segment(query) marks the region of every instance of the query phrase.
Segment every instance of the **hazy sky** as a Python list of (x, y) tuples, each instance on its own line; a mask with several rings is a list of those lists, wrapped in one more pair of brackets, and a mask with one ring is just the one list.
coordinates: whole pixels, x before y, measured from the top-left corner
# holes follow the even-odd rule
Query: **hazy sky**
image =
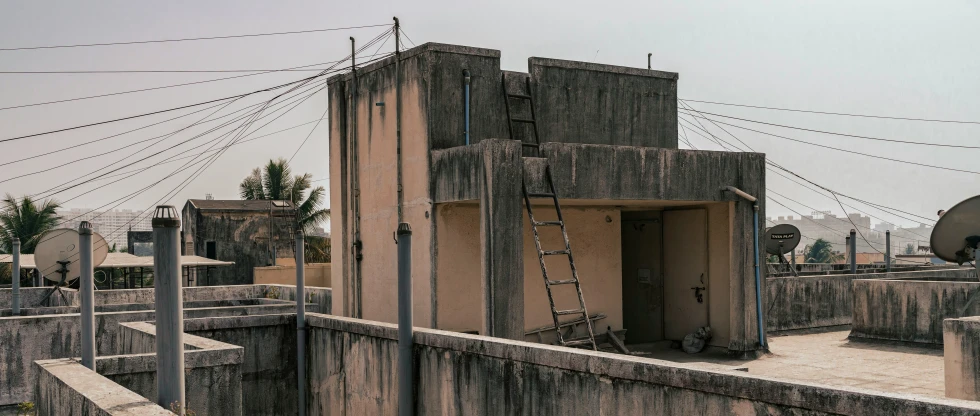
[[(504, 69), (526, 71), (527, 57), (535, 56), (645, 67), (647, 52), (653, 53), (653, 68), (680, 73), (680, 98), (837, 112), (980, 121), (980, 55), (975, 44), (980, 37), (980, 5), (964, 1), (936, 2), (655, 2), (496, 1), (360, 2), (237, 0), (233, 1), (102, 2), (46, 1), (0, 1), (0, 48), (146, 40), (302, 30), (387, 23), (397, 14), (412, 41), (453, 43), (501, 50)], [(384, 28), (349, 31), (205, 41), (87, 48), (0, 51), (0, 71), (276, 69), (337, 60), (349, 53), (348, 35), (367, 42)], [(730, 128), (741, 139), (776, 162), (839, 192), (933, 218), (938, 210), (980, 192), (978, 175), (926, 168), (823, 149)], [(110, 97), (0, 111), (0, 139), (63, 128), (221, 98), (299, 79), (309, 72), (287, 72)], [(24, 162), (0, 166), (0, 180), (41, 169), (46, 173), (0, 183), (0, 192), (18, 196), (41, 191), (124, 158), (152, 142), (146, 142), (106, 155), (97, 155), (183, 127), (210, 113), (205, 112), (93, 144)], [(13, 106), (240, 75), (236, 73), (0, 75), (0, 107)], [(891, 139), (980, 146), (980, 125), (865, 119), (694, 104), (699, 110), (782, 124)], [(238, 182), (253, 168), (273, 157), (291, 157), (313, 126), (309, 125), (233, 147), (169, 202), (180, 207), (187, 198), (238, 198)], [(977, 171), (978, 149), (956, 149), (878, 142), (733, 122), (761, 130), (880, 156)], [(144, 210), (173, 190), (199, 165), (171, 176), (187, 159), (98, 183), (111, 185), (65, 203), (68, 207), (95, 207), (112, 202), (155, 182), (160, 183), (118, 207)], [(0, 144), (0, 164), (119, 133), (194, 111), (184, 111)], [(322, 122), (293, 161), (294, 170), (324, 180), (328, 174), (327, 121)], [(322, 91), (256, 135), (319, 119), (328, 104)], [(836, 203), (770, 173), (767, 187), (817, 209), (841, 211)], [(111, 170), (204, 130), (187, 131), (106, 169)], [(96, 185), (86, 185), (56, 195), (63, 202)], [(790, 211), (770, 202), (767, 216), (790, 215)], [(203, 138), (149, 160), (156, 161), (209, 139)], [(712, 149), (718, 147), (692, 134), (694, 146)], [(227, 107), (227, 112), (258, 101), (250, 98)], [(908, 226), (911, 222), (884, 215), (885, 219)], [(85, 157), (89, 159), (56, 169), (60, 164)], [(791, 208), (807, 214), (811, 209), (790, 203)]]

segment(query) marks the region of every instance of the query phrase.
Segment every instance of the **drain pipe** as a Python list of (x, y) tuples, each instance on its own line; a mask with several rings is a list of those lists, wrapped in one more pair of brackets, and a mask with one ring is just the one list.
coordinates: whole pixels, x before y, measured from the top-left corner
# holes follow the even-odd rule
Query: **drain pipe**
[(20, 282), (21, 262), (20, 257), (21, 243), (18, 237), (13, 238), (11, 243), (12, 249), (12, 312), (14, 316), (20, 316)]
[(305, 241), (302, 229), (297, 229), (295, 235), (295, 240), (296, 248), (295, 252), (296, 264), (296, 298), (295, 296), (297, 318), (296, 322), (297, 328), (297, 373), (298, 383), (297, 387), (298, 399), (298, 416), (306, 416), (306, 366), (305, 362), (306, 338), (305, 313), (305, 302), (306, 298), (305, 291)]
[(465, 123), (464, 132), (466, 145), (470, 145), (470, 85), (471, 79), (470, 72), (466, 69), (463, 70), (464, 80), (464, 115)]
[(763, 321), (761, 293), (761, 280), (759, 258), (759, 236), (758, 232), (759, 228), (758, 222), (759, 210), (759, 206), (756, 198), (733, 186), (728, 186), (721, 189), (723, 191), (729, 191), (753, 203), (753, 233), (754, 247), (753, 254), (755, 274), (757, 317), (759, 340), (760, 346), (766, 349), (765, 332)]
[(413, 361), (413, 321), (411, 267), (412, 241), (412, 231), (409, 223), (400, 223), (396, 231), (397, 251), (397, 265), (398, 279), (397, 283), (398, 301), (398, 354), (397, 358), (398, 384), (398, 416), (412, 416), (414, 412), (414, 391), (413, 382), (414, 378)]

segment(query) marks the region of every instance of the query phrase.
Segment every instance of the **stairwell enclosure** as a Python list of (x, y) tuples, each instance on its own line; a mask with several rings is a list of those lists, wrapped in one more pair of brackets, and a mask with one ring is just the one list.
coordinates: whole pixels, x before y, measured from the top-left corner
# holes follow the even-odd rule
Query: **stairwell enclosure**
[[(708, 209), (703, 305), (708, 309), (708, 323), (717, 329), (715, 343), (739, 353), (758, 349), (752, 251), (752, 206), (720, 191), (723, 186), (736, 186), (764, 201), (764, 154), (677, 150), (677, 73), (530, 57), (527, 74), (500, 70), (500, 51), (430, 43), (401, 53), (401, 149), (396, 140), (395, 56), (329, 79), (330, 151), (334, 304), (333, 314), (396, 323), (396, 247), (393, 236), (398, 220), (398, 190), (402, 190), (402, 214), (413, 227), (413, 312), (416, 326), (470, 332), (521, 340), (529, 330), (552, 322), (521, 192), (522, 177), (533, 187), (541, 186), (544, 163), (552, 169), (589, 312), (606, 316), (596, 324), (598, 332), (624, 329), (623, 280), (638, 273), (623, 270), (621, 222), (623, 212)], [(517, 133), (508, 131), (503, 82), (522, 82), (529, 76), (541, 142), (539, 158), (525, 158)], [(470, 145), (465, 145), (464, 69), (470, 73)], [(684, 293), (670, 294), (697, 303), (694, 291), (685, 287)], [(658, 271), (668, 259), (662, 258), (650, 275), (671, 279)], [(512, 108), (516, 117), (530, 109)], [(546, 211), (535, 204), (535, 216)]]

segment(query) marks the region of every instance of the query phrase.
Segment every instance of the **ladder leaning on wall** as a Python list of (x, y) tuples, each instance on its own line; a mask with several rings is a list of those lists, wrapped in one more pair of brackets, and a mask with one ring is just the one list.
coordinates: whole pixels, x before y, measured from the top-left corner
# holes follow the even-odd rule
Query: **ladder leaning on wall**
[[(590, 347), (596, 351), (597, 347), (592, 322), (588, 313), (569, 241), (565, 223), (555, 187), (550, 166), (546, 164), (544, 179), (547, 183), (548, 193), (529, 193), (525, 179), (522, 174), (522, 189), (524, 200), (532, 230), (537, 254), (543, 277), (559, 345), (573, 347)], [(505, 73), (501, 78), (505, 100), (506, 111), (511, 138), (514, 139), (514, 123), (530, 124), (532, 128), (533, 143), (522, 140), (522, 146), (532, 149), (531, 153), (540, 156), (539, 142), (529, 75), (524, 81), (525, 93), (513, 93), (508, 91)], [(577, 293), (579, 308), (563, 310), (557, 309), (552, 291), (552, 286), (570, 285), (574, 285)], [(580, 315), (586, 324), (588, 336), (566, 340), (562, 333), (559, 316)], [(549, 278), (545, 261), (545, 256), (567, 256), (571, 271), (571, 279), (553, 280)], [(555, 226), (560, 227), (565, 249), (555, 250), (543, 250), (537, 227), (548, 227)], [(536, 221), (533, 213), (531, 199), (542, 199), (551, 199), (557, 216), (557, 221)], [(510, 100), (524, 100), (529, 108), (529, 118), (513, 117)]]

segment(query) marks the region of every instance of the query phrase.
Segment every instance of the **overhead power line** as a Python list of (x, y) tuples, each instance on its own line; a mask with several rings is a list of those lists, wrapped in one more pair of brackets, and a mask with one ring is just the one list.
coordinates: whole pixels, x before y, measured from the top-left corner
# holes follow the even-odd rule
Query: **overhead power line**
[(26, 71), (0, 71), (0, 74), (15, 75), (30, 75), (61, 74), (112, 74), (147, 73), (151, 74), (164, 73), (240, 73), (263, 72), (318, 72), (323, 69), (312, 68), (307, 69), (226, 69), (204, 70), (181, 70), (177, 69), (173, 70), (68, 70)]
[(742, 118), (695, 110), (700, 114), (705, 115), (709, 115), (759, 124), (791, 129), (831, 135), (879, 141), (908, 144), (941, 147), (973, 149), (980, 149), (980, 146), (974, 146), (934, 143), (911, 141), (892, 139), (888, 139), (869, 136), (858, 135), (826, 131), (766, 122)]
[(980, 174), (980, 171), (975, 171), (928, 164), (906, 160), (893, 158), (865, 153), (844, 149), (837, 147), (810, 142), (776, 134), (749, 128), (717, 120), (710, 119), (705, 116), (691, 115), (696, 118), (703, 118), (718, 123), (737, 128), (779, 138), (823, 148), (864, 156), (872, 158), (925, 167), (943, 170), (965, 173), (976, 174)]
[(867, 118), (885, 119), (930, 122), (961, 124), (980, 124), (980, 121), (971, 121), (951, 120), (889, 116), (859, 114), (796, 109), (740, 104), (711, 101), (689, 99), (685, 99), (686, 101), (699, 103), (750, 108), (771, 110), (792, 112), (809, 113), (840, 116)]
[(213, 40), (270, 36), (302, 34), (366, 28), (390, 26), (392, 24), (381, 24), (330, 28), (280, 32), (230, 35), (189, 38), (182, 38), (155, 40), (131, 41), (100, 43), (80, 44), (37, 46), (4, 48), (0, 48), (0, 51), (35, 50), (42, 49), (52, 49), (113, 46), (143, 44), (164, 43), (191, 41)]

